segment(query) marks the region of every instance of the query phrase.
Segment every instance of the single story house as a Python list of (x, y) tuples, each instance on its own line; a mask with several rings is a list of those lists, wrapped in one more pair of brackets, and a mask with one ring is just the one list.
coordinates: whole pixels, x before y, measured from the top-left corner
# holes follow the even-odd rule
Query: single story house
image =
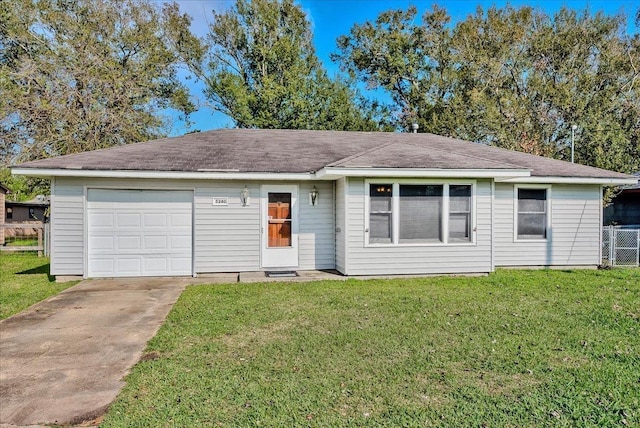
[(6, 223), (20, 223), (38, 221), (45, 222), (47, 218), (47, 212), (50, 202), (48, 197), (41, 195), (39, 195), (31, 200), (23, 201), (13, 201), (7, 200), (5, 203), (5, 215)]
[(634, 174), (637, 181), (632, 185), (624, 186), (619, 193), (615, 196), (611, 202), (604, 210), (604, 225), (634, 226), (640, 227), (640, 171)]
[(498, 266), (596, 266), (601, 262), (602, 186), (633, 184), (636, 180), (628, 175), (434, 135), (404, 133), (226, 129), (199, 133), (30, 162), (14, 167), (12, 173), (51, 178), (51, 274), (96, 277), (191, 275), (220, 272), (334, 269), (345, 275), (472, 273), (491, 272)]

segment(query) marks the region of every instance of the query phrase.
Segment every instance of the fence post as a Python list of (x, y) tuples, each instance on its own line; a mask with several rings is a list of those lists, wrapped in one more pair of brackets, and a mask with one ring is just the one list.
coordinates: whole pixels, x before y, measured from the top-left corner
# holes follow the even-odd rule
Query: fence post
[(44, 228), (40, 227), (37, 229), (38, 243), (38, 257), (42, 257), (43, 253), (42, 249), (44, 248), (43, 245), (43, 229)]
[(609, 261), (611, 264), (611, 266), (615, 266), (614, 253), (615, 255), (615, 244), (614, 239), (615, 235), (614, 228), (613, 226), (609, 226), (608, 230), (609, 236)]
[(49, 246), (50, 244), (50, 235), (49, 237), (50, 232), (49, 223), (45, 223), (44, 226), (44, 255), (48, 257), (50, 252)]

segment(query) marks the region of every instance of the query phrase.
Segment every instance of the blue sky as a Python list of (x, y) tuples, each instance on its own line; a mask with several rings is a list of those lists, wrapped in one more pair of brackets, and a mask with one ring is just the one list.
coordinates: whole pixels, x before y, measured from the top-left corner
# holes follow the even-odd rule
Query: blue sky
[[(535, 2), (527, 1), (489, 1), (483, 0), (475, 1), (453, 0), (435, 2), (431, 0), (425, 1), (393, 0), (298, 0), (312, 24), (317, 54), (330, 74), (338, 72), (338, 67), (330, 60), (329, 55), (336, 50), (336, 40), (339, 36), (348, 34), (353, 25), (375, 19), (380, 12), (391, 9), (405, 9), (411, 5), (417, 6), (420, 15), (436, 3), (447, 10), (454, 24), (474, 13), (478, 5), (486, 9), (492, 6), (503, 7), (508, 4), (515, 7), (530, 5), (540, 8), (551, 15), (564, 6), (579, 10), (587, 8), (593, 13), (601, 10), (608, 14), (623, 12), (628, 16), (628, 33), (632, 34), (638, 31), (632, 18), (639, 5), (636, 0), (600, 0), (582, 1), (576, 0), (554, 1), (540, 0)], [(211, 20), (211, 10), (223, 11), (231, 6), (235, 1), (221, 0), (206, 1), (202, 0), (178, 0), (181, 10), (193, 17), (192, 30), (198, 35), (202, 36), (206, 34), (208, 24)], [(194, 123), (189, 129), (177, 123), (171, 131), (172, 135), (180, 135), (192, 129), (206, 130), (233, 126), (232, 120), (219, 113), (215, 113), (205, 107), (190, 117)], [(202, 99), (202, 86), (189, 82), (193, 96), (197, 99)]]

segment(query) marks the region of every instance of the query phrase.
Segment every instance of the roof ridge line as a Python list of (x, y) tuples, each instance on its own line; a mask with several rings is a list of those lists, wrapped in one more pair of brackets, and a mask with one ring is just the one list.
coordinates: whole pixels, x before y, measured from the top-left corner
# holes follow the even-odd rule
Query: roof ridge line
[(392, 145), (397, 143), (392, 142), (388, 142), (372, 148), (368, 149), (364, 151), (338, 160), (325, 165), (325, 167), (340, 166), (340, 164), (344, 163), (351, 160), (356, 159), (384, 148)]
[[(489, 159), (485, 157), (464, 153), (455, 153), (457, 154), (471, 158), (487, 161), (496, 162), (494, 159)], [(522, 169), (526, 169), (530, 171), (532, 170), (532, 168), (526, 167), (521, 165), (513, 164), (509, 162), (499, 161), (500, 163)], [(443, 152), (448, 153), (451, 152), (440, 148), (432, 147), (428, 149)], [(405, 144), (424, 147), (422, 145), (412, 141), (410, 141)], [(449, 137), (444, 137), (455, 141), (466, 142), (466, 141), (453, 138)], [(473, 144), (481, 144), (483, 143), (467, 142)]]
[[(518, 150), (475, 142), (452, 137), (444, 136), (436, 134), (431, 134), (435, 136), (449, 139), (463, 143), (481, 144), (485, 147), (506, 153), (510, 155), (523, 156), (531, 158), (541, 158), (547, 161), (569, 163), (568, 161), (542, 155), (538, 155)], [(575, 163), (572, 165), (588, 168), (612, 172), (612, 170), (608, 170), (603, 168)], [(491, 160), (481, 156), (469, 155), (472, 157), (485, 160)], [(510, 164), (512, 165), (531, 170), (536, 168), (526, 167), (514, 164)]]

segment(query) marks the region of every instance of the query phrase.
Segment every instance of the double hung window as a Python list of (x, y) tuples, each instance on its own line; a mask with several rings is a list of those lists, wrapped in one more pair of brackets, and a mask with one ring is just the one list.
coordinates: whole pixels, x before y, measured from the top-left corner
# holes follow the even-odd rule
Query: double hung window
[(548, 195), (548, 189), (528, 188), (517, 188), (517, 239), (527, 240), (534, 239), (547, 239), (548, 207), (547, 201)]
[(369, 197), (368, 204), (368, 244), (430, 244), (469, 243), (473, 241), (472, 231), (473, 213), (473, 184), (425, 183), (369, 183), (368, 188)]
[(467, 185), (449, 185), (449, 242), (467, 242), (471, 240), (471, 186)]
[(392, 184), (372, 184), (370, 187), (370, 226), (369, 241), (372, 243), (391, 243), (392, 235)]

